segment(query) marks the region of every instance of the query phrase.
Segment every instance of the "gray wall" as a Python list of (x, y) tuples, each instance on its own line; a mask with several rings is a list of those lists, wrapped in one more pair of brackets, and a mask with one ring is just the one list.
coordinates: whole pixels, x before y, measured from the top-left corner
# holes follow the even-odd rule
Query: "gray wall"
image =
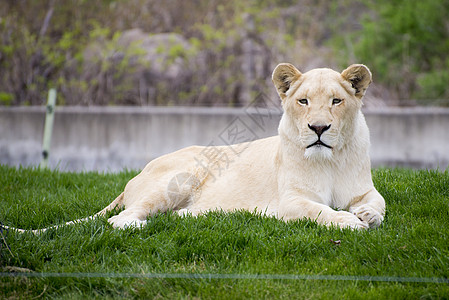
[[(90, 170), (111, 171), (119, 171), (124, 168), (133, 169), (142, 169), (148, 161), (159, 156), (190, 145), (223, 145), (277, 134), (277, 128), (281, 111), (251, 108), (243, 109), (219, 108), (153, 107), (61, 107), (56, 109), (50, 160), (50, 167), (71, 171), (86, 171)], [(425, 108), (389, 109), (364, 110), (371, 135), (371, 154), (373, 166), (406, 166), (418, 168), (447, 168), (449, 164), (449, 109)], [(18, 107), (16, 108), (0, 108), (0, 163), (14, 166), (23, 165), (27, 166), (40, 164), (45, 113), (45, 107)]]

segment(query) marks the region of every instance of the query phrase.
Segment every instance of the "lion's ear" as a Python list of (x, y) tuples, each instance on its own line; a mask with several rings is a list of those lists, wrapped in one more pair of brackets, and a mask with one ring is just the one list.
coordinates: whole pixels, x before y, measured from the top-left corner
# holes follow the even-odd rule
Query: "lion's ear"
[(287, 63), (280, 63), (274, 70), (272, 76), (272, 80), (282, 101), (286, 98), (286, 93), (289, 89), (292, 83), (299, 79), (302, 74), (299, 70), (291, 64)]
[(353, 64), (343, 71), (341, 74), (344, 79), (350, 82), (355, 90), (355, 96), (359, 98), (363, 97), (368, 87), (372, 81), (372, 75), (369, 69), (365, 65), (361, 64)]

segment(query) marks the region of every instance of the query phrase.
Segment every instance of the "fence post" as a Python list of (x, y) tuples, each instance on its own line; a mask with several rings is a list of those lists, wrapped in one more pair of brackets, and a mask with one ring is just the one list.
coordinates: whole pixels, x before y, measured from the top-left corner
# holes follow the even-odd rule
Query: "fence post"
[(49, 159), (51, 143), (53, 127), (54, 115), (56, 99), (56, 90), (52, 88), (49, 91), (48, 95), (48, 99), (46, 109), (46, 114), (43, 139), (43, 144), (42, 159), (40, 165), (41, 168), (48, 168), (48, 159)]

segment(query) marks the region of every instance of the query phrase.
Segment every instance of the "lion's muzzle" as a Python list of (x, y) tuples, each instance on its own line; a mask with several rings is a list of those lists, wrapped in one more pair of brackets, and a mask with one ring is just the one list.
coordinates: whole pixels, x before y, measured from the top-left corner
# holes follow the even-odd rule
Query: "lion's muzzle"
[(323, 146), (331, 149), (333, 148), (322, 141), (321, 140), (321, 135), (326, 131), (330, 129), (331, 125), (312, 125), (308, 124), (309, 129), (310, 129), (315, 132), (318, 138), (318, 140), (311, 144), (306, 147), (306, 149), (307, 149), (314, 146)]

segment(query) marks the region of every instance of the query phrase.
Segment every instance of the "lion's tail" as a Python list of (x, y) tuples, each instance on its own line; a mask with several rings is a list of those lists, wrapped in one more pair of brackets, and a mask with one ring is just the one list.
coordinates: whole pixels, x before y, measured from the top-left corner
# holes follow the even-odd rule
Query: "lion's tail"
[(124, 193), (121, 193), (116, 199), (103, 209), (99, 212), (93, 215), (88, 217), (67, 222), (64, 224), (51, 226), (46, 228), (33, 230), (29, 230), (16, 228), (3, 225), (0, 225), (0, 229), (2, 228), (23, 233), (26, 232), (31, 232), (35, 234), (40, 234), (50, 229), (56, 229), (60, 227), (66, 226), (88, 221), (93, 219), (99, 216), (102, 216), (116, 208), (120, 208), (123, 207), (124, 203)]

